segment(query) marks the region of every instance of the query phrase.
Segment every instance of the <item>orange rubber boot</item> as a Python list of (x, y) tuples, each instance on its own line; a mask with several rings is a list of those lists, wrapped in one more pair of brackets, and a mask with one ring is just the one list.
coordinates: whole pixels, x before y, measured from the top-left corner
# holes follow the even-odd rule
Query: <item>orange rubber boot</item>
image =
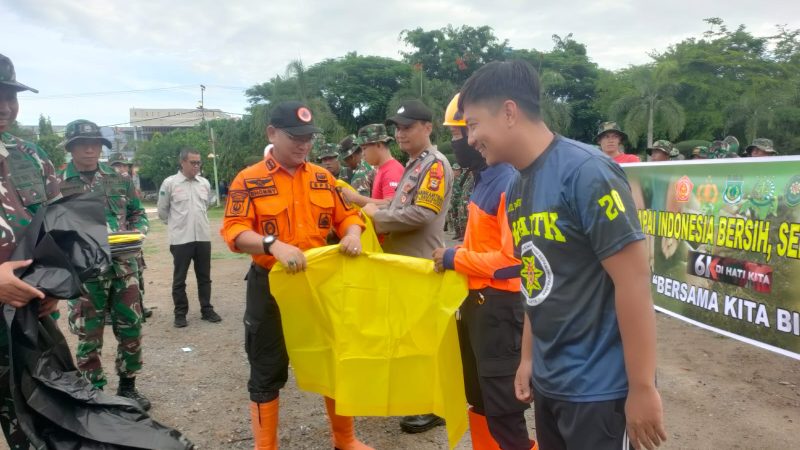
[(472, 448), (475, 450), (501, 450), (499, 445), (492, 436), (489, 430), (487, 420), (485, 416), (474, 412), (471, 407), (469, 410), (469, 422), (470, 434), (472, 442)]
[(538, 445), (536, 441), (535, 440), (531, 440), (531, 446), (530, 450), (538, 450)]
[(254, 437), (254, 450), (278, 450), (278, 439), (277, 435), (279, 411), (279, 398), (267, 403), (259, 403), (251, 402), (250, 407), (252, 432)]
[(325, 403), (328, 416), (330, 421), (333, 437), (334, 448), (337, 450), (375, 450), (361, 442), (355, 437), (354, 424), (354, 419), (351, 417), (340, 416), (335, 413), (335, 400), (325, 397)]

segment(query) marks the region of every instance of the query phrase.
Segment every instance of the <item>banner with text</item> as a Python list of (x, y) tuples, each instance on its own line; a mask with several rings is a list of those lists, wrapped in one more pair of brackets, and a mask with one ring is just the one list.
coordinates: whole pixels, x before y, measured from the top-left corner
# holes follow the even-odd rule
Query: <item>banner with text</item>
[(800, 157), (787, 157), (778, 159), (764, 158), (632, 164), (623, 166), (630, 180), (642, 228), (647, 237), (652, 273), (652, 289), (656, 308), (660, 311), (699, 326), (800, 360)]

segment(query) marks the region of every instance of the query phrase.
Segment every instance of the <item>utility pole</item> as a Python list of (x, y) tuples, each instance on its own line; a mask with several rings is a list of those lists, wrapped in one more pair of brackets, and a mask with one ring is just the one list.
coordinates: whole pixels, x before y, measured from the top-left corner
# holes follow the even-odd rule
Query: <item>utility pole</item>
[(215, 206), (220, 207), (220, 194), (217, 165), (217, 157), (215, 147), (215, 141), (214, 130), (210, 127), (210, 123), (205, 120), (204, 97), (205, 86), (201, 84), (200, 86), (201, 90), (201, 95), (200, 108), (202, 116), (202, 120), (205, 124), (209, 135), (209, 140), (211, 147), (211, 154), (207, 156), (212, 159), (213, 163), (214, 176), (216, 196), (215, 202)]

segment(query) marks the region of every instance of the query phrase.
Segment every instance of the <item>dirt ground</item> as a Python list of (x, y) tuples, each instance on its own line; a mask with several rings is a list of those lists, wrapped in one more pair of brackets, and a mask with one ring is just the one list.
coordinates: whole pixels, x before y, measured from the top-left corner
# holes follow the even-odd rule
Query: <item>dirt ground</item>
[[(224, 320), (219, 325), (201, 321), (192, 271), (189, 282), (190, 310), (188, 328), (177, 329), (172, 326), (171, 278), (172, 262), (164, 226), (152, 219), (153, 226), (146, 245), (146, 305), (154, 309), (154, 316), (145, 324), (144, 353), (145, 366), (136, 384), (153, 402), (152, 417), (180, 430), (202, 449), (245, 449), (253, 446), (249, 423), (247, 390), (248, 366), (243, 346), (244, 276), (250, 259), (231, 253), (216, 234), (212, 245), (213, 304)], [(800, 448), (800, 362), (723, 337), (660, 314), (658, 320), (659, 354), (658, 381), (664, 404), (669, 440), (665, 449), (777, 449)], [(280, 431), (281, 447), (288, 449), (331, 449), (322, 399), (317, 395), (299, 391), (291, 379), (281, 396)], [(447, 448), (444, 428), (417, 435), (406, 435), (399, 431), (397, 418), (357, 418), (356, 425), (360, 439), (378, 449), (406, 449), (423, 450)], [(115, 343), (111, 331), (107, 330), (103, 363), (112, 373), (109, 387), (115, 389), (117, 380), (113, 374)], [(457, 448), (470, 449), (469, 439), (466, 435)], [(217, 233), (220, 219), (213, 219), (212, 228)], [(61, 320), (62, 330), (66, 328), (64, 305)], [(531, 436), (535, 433), (532, 416), (529, 412)], [(66, 333), (73, 348), (76, 339)]]

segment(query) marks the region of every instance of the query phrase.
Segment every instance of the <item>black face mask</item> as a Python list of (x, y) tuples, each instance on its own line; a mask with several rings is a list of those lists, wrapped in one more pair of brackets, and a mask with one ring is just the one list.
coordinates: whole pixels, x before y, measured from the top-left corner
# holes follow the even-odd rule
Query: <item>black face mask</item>
[(462, 167), (468, 170), (474, 170), (483, 168), (486, 164), (486, 163), (482, 155), (476, 150), (468, 144), (468, 137), (464, 137), (457, 140), (451, 141), (457, 163)]

